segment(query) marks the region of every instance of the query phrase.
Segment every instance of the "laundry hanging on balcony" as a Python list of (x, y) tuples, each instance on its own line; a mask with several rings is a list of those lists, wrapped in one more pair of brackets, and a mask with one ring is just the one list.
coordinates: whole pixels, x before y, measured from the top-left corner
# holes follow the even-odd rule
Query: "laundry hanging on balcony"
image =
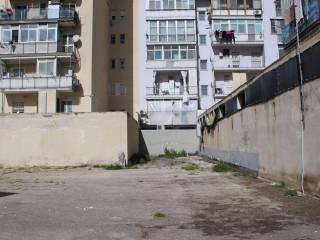
[(216, 40), (220, 42), (231, 43), (235, 43), (235, 37), (234, 30), (216, 30), (214, 33)]

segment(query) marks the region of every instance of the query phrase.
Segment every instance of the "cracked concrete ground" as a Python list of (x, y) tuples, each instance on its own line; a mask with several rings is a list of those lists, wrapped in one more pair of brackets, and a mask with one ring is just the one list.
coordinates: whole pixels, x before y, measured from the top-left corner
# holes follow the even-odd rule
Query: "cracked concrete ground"
[[(117, 239), (126, 240), (141, 239), (164, 240), (172, 239), (179, 240), (205, 240), (209, 239), (222, 240), (244, 239), (275, 240), (320, 240), (320, 201), (309, 196), (303, 197), (285, 197), (285, 189), (273, 187), (268, 182), (235, 173), (216, 173), (211, 171), (212, 164), (200, 161), (197, 157), (187, 159), (169, 160), (157, 160), (136, 169), (115, 171), (108, 171), (101, 169), (82, 168), (50, 169), (21, 169), (16, 171), (0, 170), (0, 240), (36, 240), (51, 239), (58, 240)], [(182, 168), (189, 160), (199, 165), (201, 169), (194, 171), (187, 171)]]

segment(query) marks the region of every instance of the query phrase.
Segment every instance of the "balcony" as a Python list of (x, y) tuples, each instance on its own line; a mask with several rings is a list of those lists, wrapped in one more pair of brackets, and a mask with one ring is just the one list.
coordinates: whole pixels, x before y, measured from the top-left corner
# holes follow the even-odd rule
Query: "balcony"
[(221, 33), (214, 32), (211, 37), (212, 41), (212, 46), (216, 46), (233, 45), (242, 45), (246, 46), (259, 45), (263, 45), (264, 43), (264, 37), (262, 33), (254, 34), (250, 34), (244, 33), (246, 34), (237, 33), (233, 33), (229, 35), (231, 36)]
[(13, 24), (29, 23), (40, 22), (59, 22), (61, 26), (75, 26), (78, 22), (79, 18), (77, 13), (74, 8), (64, 7), (60, 7), (52, 9), (48, 8), (44, 9), (40, 8), (20, 9), (15, 9), (15, 8), (5, 11), (0, 14), (0, 24), (4, 25)]
[(70, 75), (71, 76), (51, 76), (41, 77), (43, 76), (35, 77), (4, 77), (0, 78), (0, 89), (9, 92), (24, 92), (37, 91), (43, 89), (54, 89), (67, 91), (71, 91), (79, 86), (79, 82), (75, 77)]
[[(184, 87), (182, 86), (178, 87), (171, 88), (155, 87), (147, 87), (146, 90), (147, 99), (182, 99), (184, 96)], [(197, 86), (188, 86), (186, 89), (189, 97), (192, 98), (197, 98), (198, 96), (198, 90)]]
[(178, 99), (179, 100), (151, 100), (147, 102), (147, 111), (149, 119), (149, 124), (152, 125), (192, 125), (196, 124), (198, 104), (198, 100), (189, 100), (188, 104), (183, 103), (183, 101)]
[(64, 57), (69, 57), (73, 56), (74, 52), (74, 47), (72, 46), (67, 46), (62, 44), (62, 45), (56, 42), (38, 42), (18, 43), (14, 43), (10, 42), (12, 43), (5, 43), (1, 44), (0, 51), (1, 59), (10, 58), (20, 56), (26, 57), (30, 56), (39, 55), (48, 55), (52, 56), (52, 55)]

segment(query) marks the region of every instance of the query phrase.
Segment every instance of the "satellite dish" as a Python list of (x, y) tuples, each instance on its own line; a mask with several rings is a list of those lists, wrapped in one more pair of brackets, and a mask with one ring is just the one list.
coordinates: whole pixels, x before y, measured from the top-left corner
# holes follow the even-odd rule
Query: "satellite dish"
[(74, 43), (76, 44), (77, 43), (80, 41), (80, 36), (78, 35), (74, 35), (72, 38)]

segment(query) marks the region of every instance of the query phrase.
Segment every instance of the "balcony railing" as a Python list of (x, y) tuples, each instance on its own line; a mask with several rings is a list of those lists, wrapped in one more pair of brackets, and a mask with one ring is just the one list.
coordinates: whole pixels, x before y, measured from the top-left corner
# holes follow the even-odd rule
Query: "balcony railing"
[(10, 10), (10, 13), (5, 12), (5, 11), (0, 14), (0, 21), (16, 21), (33, 20), (37, 20), (58, 19), (75, 19), (77, 15), (75, 9), (67, 7), (61, 7), (58, 9), (51, 9), (33, 8), (22, 10), (18, 9), (14, 9)]
[(262, 33), (254, 34), (247, 34), (235, 33), (232, 35), (222, 35), (224, 34), (214, 32), (212, 35), (212, 43), (215, 44), (228, 44), (247, 43), (253, 43), (251, 42), (263, 43), (264, 39), (264, 35)]
[[(184, 87), (182, 86), (180, 87), (166, 89), (158, 87), (147, 87), (147, 96), (159, 96), (166, 97), (183, 96), (184, 94)], [(188, 94), (191, 95), (197, 95), (198, 91), (198, 90), (197, 86), (188, 86), (186, 89)]]
[(41, 77), (12, 77), (8, 78), (4, 77), (0, 78), (0, 89), (9, 90), (25, 90), (46, 89), (67, 89), (71, 90), (76, 87), (78, 86), (78, 82), (75, 78), (74, 76), (43, 76), (45, 77), (39, 76)]
[(65, 53), (72, 53), (74, 52), (74, 48), (73, 46), (60, 44), (56, 42), (29, 42), (27, 43), (5, 43), (1, 45), (0, 51), (0, 55), (15, 55), (30, 54), (34, 54)]
[(184, 35), (186, 34), (181, 35), (177, 34), (178, 35), (147, 35), (147, 42), (152, 43), (168, 43), (185, 42), (195, 42), (196, 40), (196, 35), (194, 34), (190, 34)]

